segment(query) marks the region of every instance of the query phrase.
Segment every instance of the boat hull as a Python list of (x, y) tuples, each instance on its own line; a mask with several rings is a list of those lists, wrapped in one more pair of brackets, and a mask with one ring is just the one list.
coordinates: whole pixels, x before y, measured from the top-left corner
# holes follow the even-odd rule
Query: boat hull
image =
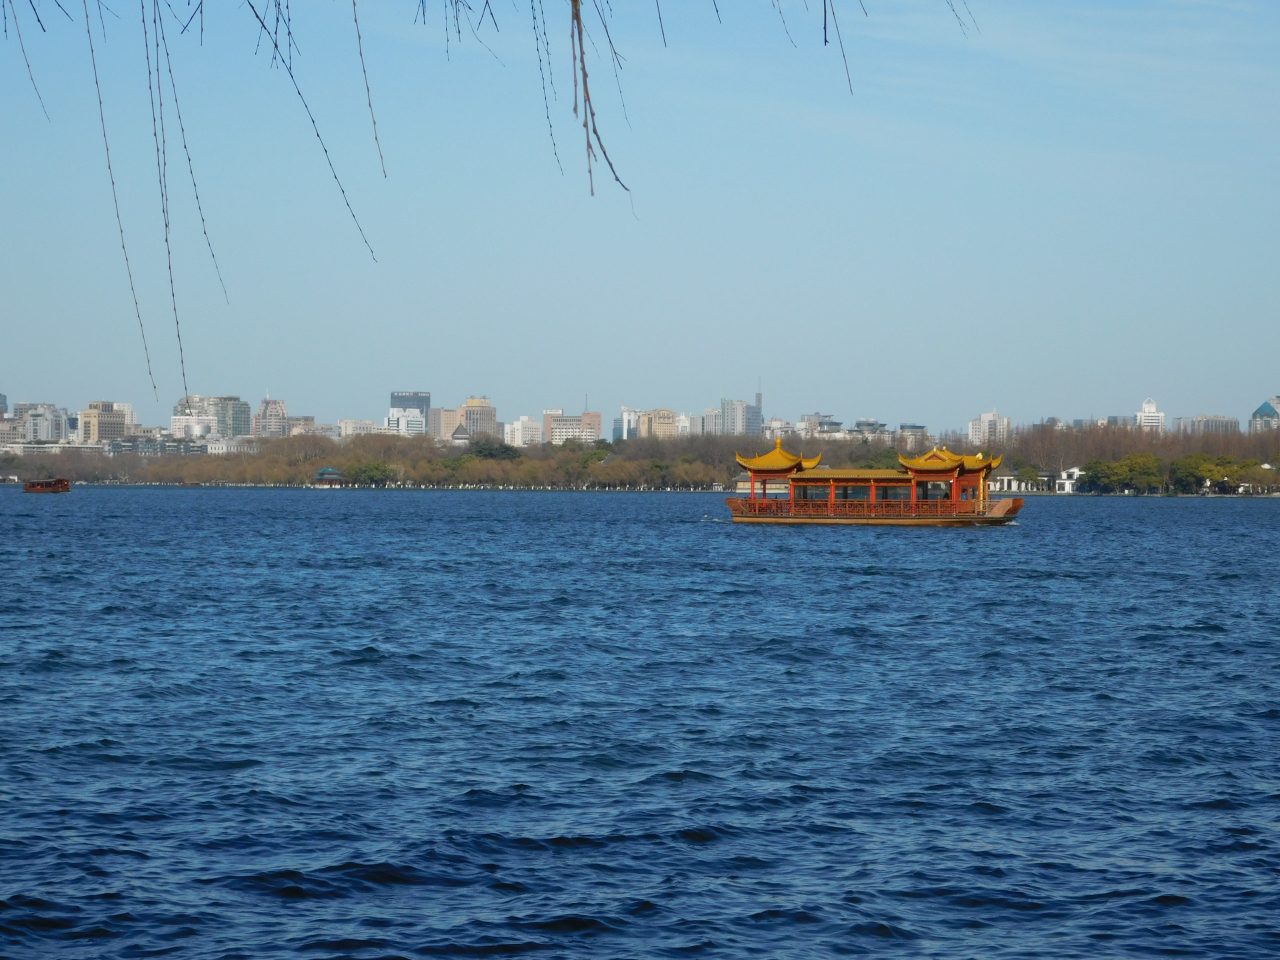
[(758, 524), (959, 527), (1003, 525), (1014, 520), (1025, 502), (1021, 497), (992, 502), (981, 511), (959, 505), (933, 503), (911, 504), (857, 504), (858, 509), (855, 513), (842, 503), (828, 510), (808, 505), (797, 506), (786, 501), (754, 501), (731, 497), (727, 501), (733, 522)]

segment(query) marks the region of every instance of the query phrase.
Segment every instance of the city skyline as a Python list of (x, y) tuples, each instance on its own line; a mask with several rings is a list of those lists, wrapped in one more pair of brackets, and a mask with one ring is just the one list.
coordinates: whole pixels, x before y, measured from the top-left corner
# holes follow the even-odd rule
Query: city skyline
[[(1079, 3), (1051, 9), (991, 0), (973, 9), (980, 30), (961, 31), (943, 3), (905, 2), (846, 23), (852, 95), (835, 49), (823, 50), (814, 10), (791, 20), (794, 46), (773, 11), (667, 10), (665, 47), (652, 11), (617, 10), (615, 35), (626, 57), (626, 114), (597, 60), (597, 110), (629, 194), (599, 175), (591, 198), (565, 94), (572, 82), (557, 58), (557, 90), (544, 106), (534, 46), (517, 26), (451, 47), (391, 9), (362, 12), (371, 86), (389, 177), (380, 174), (348, 18), (323, 8), (299, 18), (297, 72), (377, 259), (374, 263), (354, 229), (293, 89), (255, 48), (257, 32), (228, 10), (206, 18), (204, 38), (171, 36), (187, 134), (227, 297), (211, 267), (177, 143), (170, 143), (175, 289), (182, 324), (186, 385), (171, 315), (145, 73), (131, 26), (110, 24), (97, 52), (115, 173), (158, 393), (152, 395), (117, 235), (83, 28), (55, 22), (24, 37), (49, 120), (32, 92), (22, 56), (1, 59), (0, 125), (22, 134), (6, 165), (6, 254), (0, 261), (6, 324), (0, 378), (11, 397), (128, 398), (148, 423), (186, 390), (299, 398), (319, 420), (381, 416), (382, 383), (427, 383), (442, 398), (486, 391), (501, 409), (530, 413), (589, 394), (594, 410), (659, 404), (695, 412), (716, 396), (748, 396), (759, 377), (775, 411), (835, 410), (959, 430), (974, 412), (997, 408), (1014, 420), (1115, 415), (1146, 395), (1185, 415), (1246, 412), (1273, 390), (1280, 288), (1273, 269), (1280, 190), (1273, 172), (1280, 134), (1266, 119), (1280, 94), (1280, 9), (1264, 4)], [(546, 398), (543, 383), (572, 385)]]
[[(759, 391), (753, 400), (722, 398), (718, 407), (704, 407), (702, 414), (662, 406), (645, 408), (622, 405), (616, 418), (600, 410), (575, 413), (552, 407), (503, 414), (487, 395), (472, 394), (452, 408), (433, 403), (431, 390), (391, 390), (384, 418), (340, 417), (326, 421), (296, 408), (289, 414), (285, 398), (264, 396), (253, 414), (251, 403), (237, 395), (185, 395), (173, 403), (168, 421), (150, 424), (140, 419), (132, 402), (95, 400), (75, 407), (45, 400), (14, 400), (0, 391), (0, 422), (8, 414), (10, 423), (33, 415), (41, 418), (38, 440), (66, 441), (75, 431), (45, 423), (53, 412), (91, 422), (90, 437), (98, 440), (97, 420), (105, 416), (114, 424), (102, 438), (111, 439), (124, 435), (125, 427), (156, 430), (180, 437), (283, 437), (295, 432), (330, 433), (344, 437), (376, 432), (429, 436), (441, 441), (473, 438), (484, 434), (520, 445), (576, 439), (625, 439), (636, 436), (668, 437), (709, 434), (770, 437), (788, 434), (818, 437), (858, 436), (894, 443), (898, 434), (913, 436), (912, 447), (931, 438), (965, 436), (971, 445), (995, 449), (1010, 439), (1015, 431), (1045, 423), (1078, 428), (1090, 426), (1128, 426), (1160, 432), (1217, 433), (1271, 431), (1280, 427), (1280, 396), (1270, 394), (1245, 416), (1203, 411), (1197, 414), (1169, 413), (1149, 396), (1133, 412), (1083, 417), (1043, 415), (1033, 421), (1015, 421), (995, 408), (975, 415), (959, 427), (942, 427), (891, 417), (884, 421), (820, 411), (789, 415), (768, 410)], [(82, 426), (77, 437), (86, 438)]]

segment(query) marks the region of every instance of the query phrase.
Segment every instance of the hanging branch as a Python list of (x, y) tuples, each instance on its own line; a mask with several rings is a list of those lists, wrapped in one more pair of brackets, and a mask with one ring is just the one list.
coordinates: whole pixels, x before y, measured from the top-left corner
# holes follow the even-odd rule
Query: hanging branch
[[(21, 54), (24, 61), (29, 79), (42, 111), (47, 121), (51, 119), (33, 73), (22, 35), (18, 14), (13, 5), (13, 0), (7, 0), (9, 9), (12, 13), (12, 18)], [(4, 4), (0, 2), (0, 9), (4, 8)], [(36, 15), (39, 24), (38, 13)], [(8, 18), (6, 17), (6, 27)]]
[(384, 180), (387, 176), (384, 158), (378, 135), (377, 123), (372, 102), (371, 91), (368, 78), (358, 15), (358, 0), (352, 0), (352, 9), (356, 35), (358, 54), (365, 87), (374, 140)]
[[(151, 12), (153, 35), (148, 37), (146, 0), (140, 0), (142, 26), (147, 67), (148, 86), (151, 106), (158, 183), (160, 196), (168, 283), (179, 352), (180, 370), (184, 394), (189, 394), (185, 365), (185, 354), (176, 296), (172, 251), (172, 234), (167, 176), (167, 137), (165, 127), (163, 90), (159, 69), (160, 55), (159, 19), (160, 15), (158, 0), (152, 0)], [(154, 74), (152, 69), (153, 55), (155, 67)]]
[(579, 117), (578, 83), (581, 82), (581, 116), (584, 133), (590, 193), (594, 196), (593, 163), (597, 147), (615, 181), (624, 191), (631, 192), (620, 178), (600, 135), (593, 104), (591, 99), (585, 49), (585, 30), (582, 13), (582, 0), (571, 0), (571, 55), (576, 68), (574, 74), (574, 115)]
[(211, 260), (226, 302), (229, 304), (229, 297), (226, 288), (208, 231), (206, 219), (199, 194), (197, 180), (179, 103), (175, 77), (162, 17), (159, 24), (159, 32), (164, 54), (172, 95), (175, 114), (178, 124), (183, 148), (191, 181), (194, 199), (201, 224), (202, 231)]
[(142, 341), (148, 377), (153, 389), (153, 393), (158, 401), (158, 389), (154, 378), (144, 326), (141, 315), (119, 207), (118, 194), (112, 166), (100, 83), (91, 29), (91, 22), (87, 5), (88, 0), (82, 0), (87, 35), (104, 145), (104, 150), (111, 188), (114, 210), (131, 294)]
[[(851, 94), (853, 93), (851, 74), (845, 49), (837, 17), (835, 0), (824, 0), (824, 45), (826, 42), (825, 31), (826, 9), (829, 4), (831, 20), (835, 30), (845, 72), (848, 88)], [(865, 5), (862, 10), (866, 15)]]
[[(551, 76), (551, 89), (554, 96), (554, 75), (550, 73), (551, 58), (545, 23), (545, 17), (540, 0), (530, 0), (530, 5), (542, 96), (544, 104), (544, 113), (554, 158), (563, 177), (564, 171), (558, 152), (548, 98), (548, 77)], [(546, 65), (543, 57), (544, 49), (546, 53)]]
[[(306, 113), (323, 152), (331, 174), (360, 236), (375, 263), (377, 258), (354, 210), (334, 165), (326, 144), (320, 132), (313, 113), (300, 87), (290, 64), (281, 55), (281, 62)], [(253, 0), (246, 0), (246, 4), (265, 33), (271, 37), (275, 55), (281, 54), (278, 42), (267, 27)]]

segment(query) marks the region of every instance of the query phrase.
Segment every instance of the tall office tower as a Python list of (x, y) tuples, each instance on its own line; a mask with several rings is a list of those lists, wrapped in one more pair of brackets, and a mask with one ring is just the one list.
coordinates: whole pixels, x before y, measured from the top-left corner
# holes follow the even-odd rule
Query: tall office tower
[(426, 422), (431, 406), (431, 393), (427, 391), (393, 391), (390, 395), (390, 408), (404, 410), (417, 410), (421, 415), (422, 420)]
[(252, 426), (252, 435), (261, 437), (276, 438), (289, 436), (289, 417), (283, 400), (267, 398), (261, 401), (258, 413), (253, 417)]
[(1134, 416), (1134, 423), (1139, 429), (1163, 432), (1165, 425), (1165, 413), (1158, 410), (1156, 402), (1152, 398), (1148, 398), (1143, 401), (1141, 409)]
[(471, 438), (486, 435), (501, 440), (503, 435), (496, 416), (496, 409), (488, 398), (483, 396), (472, 396), (467, 399), (459, 410), (462, 424)]
[(759, 394), (757, 394), (756, 404), (751, 404), (744, 400), (721, 399), (722, 422), (721, 427), (723, 434), (732, 435), (758, 436), (762, 433), (763, 421)]

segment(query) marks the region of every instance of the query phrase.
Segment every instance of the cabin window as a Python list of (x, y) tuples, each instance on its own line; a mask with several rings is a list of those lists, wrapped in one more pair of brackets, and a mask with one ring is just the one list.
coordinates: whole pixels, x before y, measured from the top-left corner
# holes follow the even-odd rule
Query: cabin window
[(886, 485), (877, 487), (877, 502), (892, 501), (909, 501), (911, 498), (911, 490), (910, 486), (904, 484), (902, 485)]
[(947, 500), (951, 498), (950, 481), (922, 481), (917, 483), (917, 500)]
[(842, 501), (865, 501), (869, 500), (870, 494), (870, 488), (866, 485), (842, 485), (836, 487), (836, 499)]

